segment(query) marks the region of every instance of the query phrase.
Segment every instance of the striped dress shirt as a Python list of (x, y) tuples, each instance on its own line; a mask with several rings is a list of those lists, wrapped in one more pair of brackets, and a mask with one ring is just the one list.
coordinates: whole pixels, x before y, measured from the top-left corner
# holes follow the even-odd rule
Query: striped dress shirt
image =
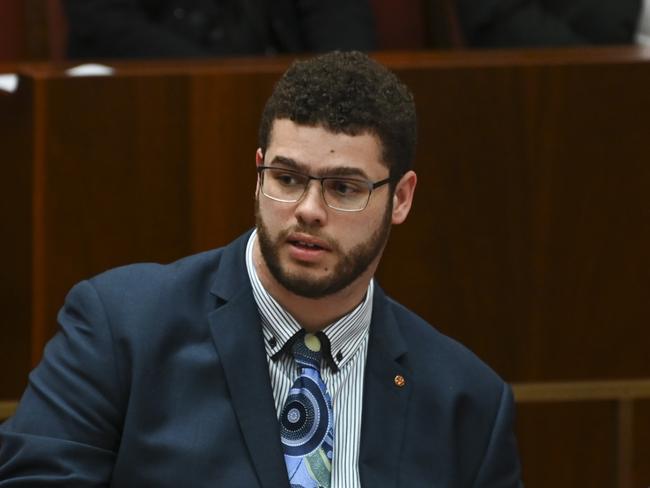
[[(323, 330), (330, 344), (331, 360), (322, 359), (321, 374), (332, 400), (334, 416), (334, 448), (332, 466), (332, 488), (361, 488), (358, 465), (360, 442), (363, 393), (363, 381), (366, 361), (374, 284), (371, 280), (364, 300), (352, 311)], [(302, 327), (263, 287), (256, 271), (253, 260), (253, 245), (258, 233), (254, 231), (248, 241), (246, 251), (246, 264), (255, 300), (259, 310), (276, 410), (279, 418), (290, 388), (298, 375), (298, 369), (290, 353), (285, 351), (285, 346)]]

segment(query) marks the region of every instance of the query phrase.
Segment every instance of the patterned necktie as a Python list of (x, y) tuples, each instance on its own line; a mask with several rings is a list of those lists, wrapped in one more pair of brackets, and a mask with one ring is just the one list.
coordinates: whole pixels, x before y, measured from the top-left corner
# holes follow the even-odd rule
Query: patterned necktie
[(281, 437), (291, 488), (331, 488), (331, 467), (333, 452), (333, 415), (331, 399), (320, 374), (321, 346), (319, 339), (315, 335), (308, 333), (297, 337), (292, 346), (292, 353), (299, 368), (299, 374), (290, 390), (280, 417), (281, 427)]

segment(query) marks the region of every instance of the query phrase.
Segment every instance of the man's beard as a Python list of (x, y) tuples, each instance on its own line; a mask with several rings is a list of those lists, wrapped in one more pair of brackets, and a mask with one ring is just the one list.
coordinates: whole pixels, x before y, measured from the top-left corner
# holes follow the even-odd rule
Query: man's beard
[(329, 272), (327, 276), (320, 278), (310, 276), (308, 265), (301, 271), (292, 273), (283, 268), (279, 256), (279, 247), (285, 244), (287, 236), (292, 233), (298, 232), (321, 238), (316, 231), (318, 227), (311, 227), (300, 224), (291, 229), (282, 231), (275, 240), (271, 236), (261, 217), (259, 210), (259, 199), (256, 204), (256, 218), (257, 236), (261, 252), (267, 266), (275, 280), (287, 290), (296, 295), (308, 298), (322, 298), (333, 294), (345, 288), (366, 271), (375, 258), (381, 254), (390, 234), (392, 211), (392, 198), (390, 198), (380, 226), (370, 237), (356, 246), (346, 253), (342, 252), (337, 242), (325, 239), (331, 252), (339, 256), (340, 260)]

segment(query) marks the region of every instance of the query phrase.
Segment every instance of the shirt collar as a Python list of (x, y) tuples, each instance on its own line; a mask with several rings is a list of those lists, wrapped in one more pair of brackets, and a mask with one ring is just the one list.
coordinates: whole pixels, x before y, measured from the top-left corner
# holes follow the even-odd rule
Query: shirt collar
[[(302, 330), (300, 325), (291, 314), (282, 307), (268, 292), (263, 286), (256, 271), (253, 259), (253, 246), (258, 233), (255, 229), (249, 238), (246, 248), (246, 265), (254, 296), (261, 318), (266, 353), (271, 359), (276, 359), (296, 334)], [(331, 361), (330, 365), (335, 371), (343, 367), (355, 354), (368, 336), (372, 312), (372, 301), (374, 290), (374, 280), (371, 280), (364, 299), (355, 309), (323, 329), (322, 333), (326, 336), (331, 354)]]

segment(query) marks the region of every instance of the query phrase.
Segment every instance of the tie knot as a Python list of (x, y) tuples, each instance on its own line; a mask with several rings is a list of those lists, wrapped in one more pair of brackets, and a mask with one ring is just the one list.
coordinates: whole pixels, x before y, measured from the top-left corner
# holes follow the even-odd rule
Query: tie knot
[(294, 359), (299, 366), (312, 368), (318, 371), (320, 370), (320, 364), (322, 353), (321, 343), (319, 339), (315, 334), (307, 333), (298, 337), (297, 337), (292, 346), (292, 352)]

